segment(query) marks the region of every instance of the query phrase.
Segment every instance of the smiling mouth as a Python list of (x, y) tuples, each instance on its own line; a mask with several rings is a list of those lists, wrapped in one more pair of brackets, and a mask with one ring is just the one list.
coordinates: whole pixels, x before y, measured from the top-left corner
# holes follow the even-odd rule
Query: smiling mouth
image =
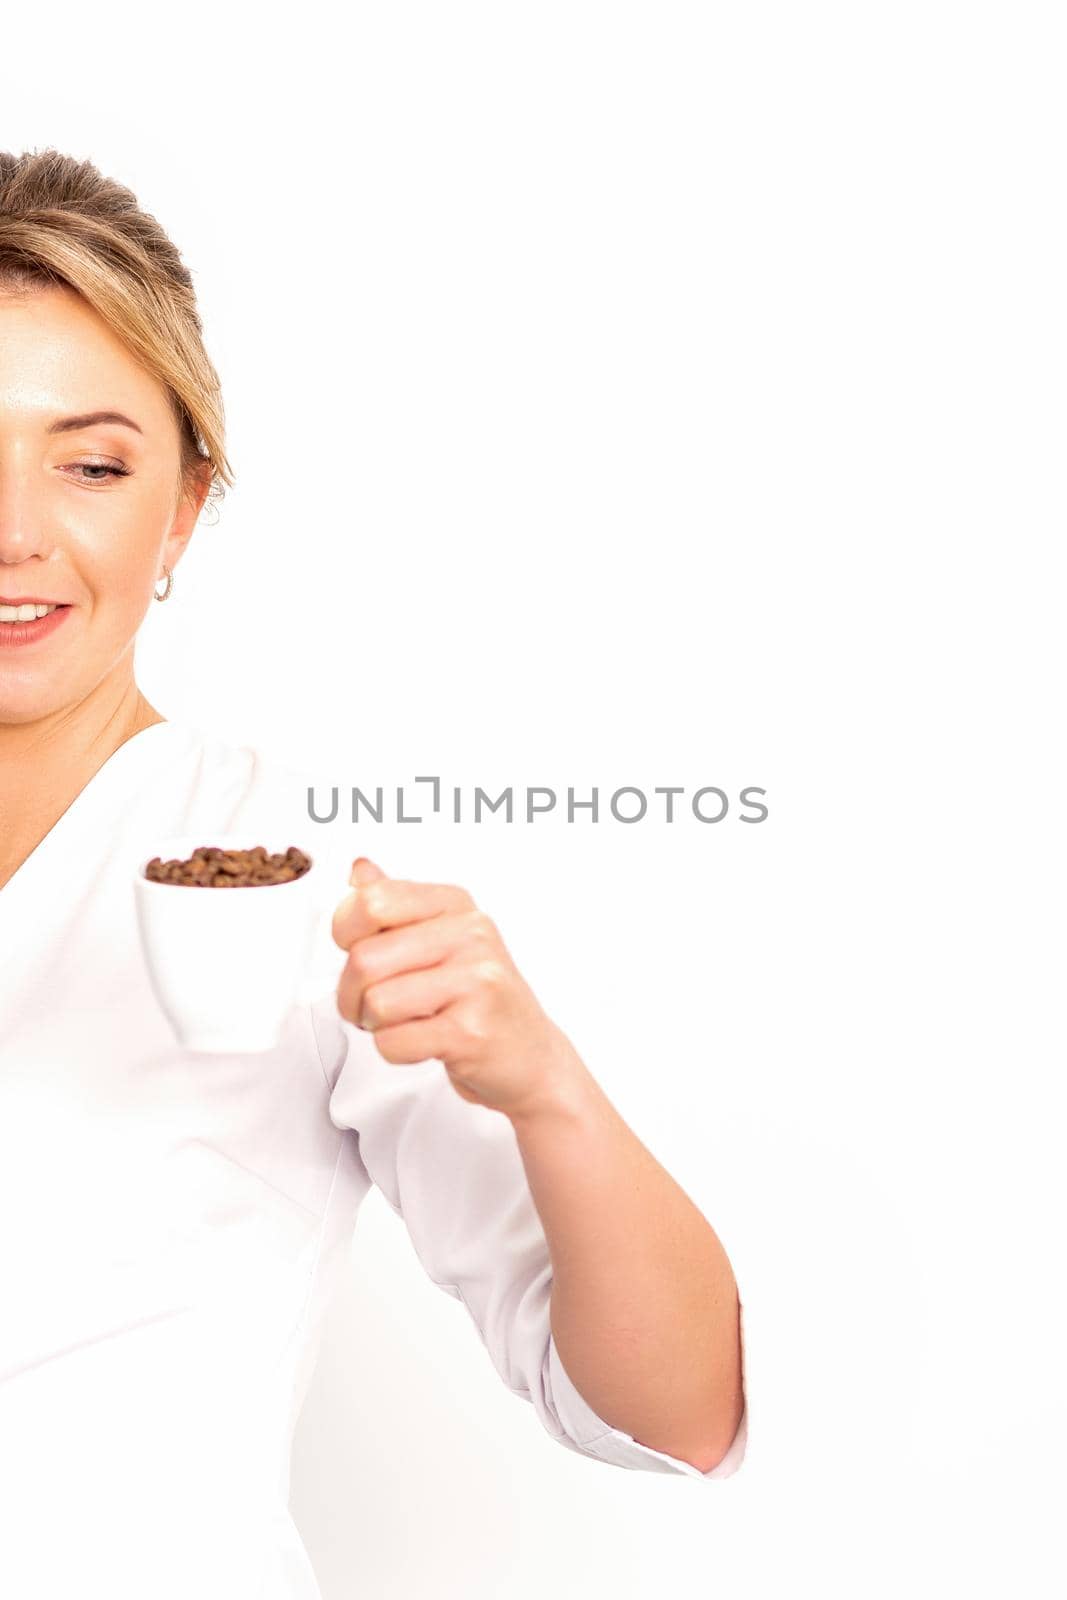
[(66, 603), (30, 602), (8, 603), (0, 601), (0, 627), (7, 628), (27, 627), (35, 622), (43, 621), (62, 610), (72, 608)]

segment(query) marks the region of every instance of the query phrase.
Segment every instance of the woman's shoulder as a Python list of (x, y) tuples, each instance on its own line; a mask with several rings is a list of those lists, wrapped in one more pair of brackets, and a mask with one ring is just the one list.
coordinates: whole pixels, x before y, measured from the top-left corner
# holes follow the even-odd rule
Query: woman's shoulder
[(190, 758), (196, 770), (206, 778), (219, 774), (243, 777), (250, 789), (259, 790), (302, 782), (302, 775), (285, 756), (284, 747), (184, 718), (172, 717), (151, 725), (145, 732), (156, 739), (160, 747), (180, 756)]
[(191, 776), (199, 786), (212, 789), (218, 797), (224, 790), (230, 794), (234, 824), (239, 827), (259, 814), (266, 820), (279, 819), (279, 813), (293, 825), (308, 816), (306, 796), (309, 780), (280, 745), (179, 719), (170, 720), (170, 746), (191, 758)]

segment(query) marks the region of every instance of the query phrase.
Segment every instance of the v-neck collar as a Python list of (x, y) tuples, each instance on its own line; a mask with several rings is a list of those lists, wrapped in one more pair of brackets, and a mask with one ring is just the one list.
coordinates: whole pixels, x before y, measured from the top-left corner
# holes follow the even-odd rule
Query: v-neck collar
[(189, 724), (164, 718), (130, 736), (109, 755), (15, 872), (0, 889), (0, 926), (6, 924), (17, 906), (59, 848), (65, 849), (105, 812), (123, 783), (143, 765), (147, 768), (170, 748), (186, 749), (198, 735)]

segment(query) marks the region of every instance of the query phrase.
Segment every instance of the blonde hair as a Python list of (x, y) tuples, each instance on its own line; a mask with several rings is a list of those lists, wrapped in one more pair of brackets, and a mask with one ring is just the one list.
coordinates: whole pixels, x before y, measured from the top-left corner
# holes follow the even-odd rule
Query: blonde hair
[(102, 175), (94, 165), (49, 149), (18, 154), (0, 151), (0, 293), (27, 293), (59, 284), (74, 289), (167, 391), (182, 440), (175, 503), (195, 492), (207, 465), (212, 470), (208, 499), (217, 503), (234, 480), (224, 447), (224, 411), (218, 375), (205, 349), (192, 279), (177, 250), (155, 218), (142, 210), (130, 189)]

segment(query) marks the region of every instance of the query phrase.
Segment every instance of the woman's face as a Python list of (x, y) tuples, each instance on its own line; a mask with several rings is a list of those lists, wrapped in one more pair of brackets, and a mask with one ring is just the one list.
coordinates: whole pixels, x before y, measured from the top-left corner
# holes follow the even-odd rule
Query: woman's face
[[(165, 563), (173, 570), (192, 531), (210, 483), (206, 476), (197, 499), (179, 504), (177, 485), (181, 435), (165, 389), (135, 359), (80, 296), (59, 285), (23, 295), (0, 292), (0, 605), (37, 598), (70, 607), (45, 636), (23, 645), (0, 639), (0, 723), (27, 723), (77, 705), (111, 675), (118, 688), (133, 681), (133, 642)], [(115, 421), (63, 426), (66, 420), (99, 411), (122, 413), (136, 428)]]

